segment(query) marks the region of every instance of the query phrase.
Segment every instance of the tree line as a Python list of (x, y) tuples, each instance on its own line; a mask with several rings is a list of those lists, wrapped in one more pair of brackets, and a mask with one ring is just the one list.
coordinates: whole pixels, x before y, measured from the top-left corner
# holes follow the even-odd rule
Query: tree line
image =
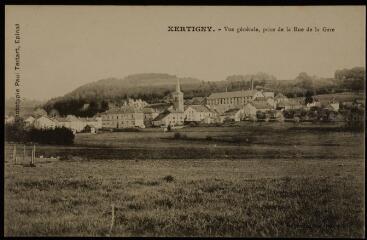
[[(311, 95), (343, 92), (348, 91), (359, 91), (364, 90), (365, 74), (365, 69), (362, 67), (357, 67), (350, 69), (343, 69), (335, 71), (334, 78), (319, 78), (316, 76), (312, 76), (304, 72), (300, 73), (294, 80), (278, 80), (273, 76), (265, 73), (261, 73), (244, 75), (234, 75), (228, 76), (225, 80), (216, 82), (208, 81), (191, 80), (181, 84), (181, 88), (184, 93), (184, 98), (189, 99), (196, 97), (208, 97), (212, 92), (234, 91), (251, 88), (251, 80), (255, 87), (282, 93), (288, 97), (308, 97)], [(132, 75), (127, 88), (116, 79), (102, 81), (102, 82), (95, 86), (88, 85), (77, 89), (70, 94), (63, 97), (50, 100), (44, 106), (48, 114), (64, 116), (70, 114), (82, 117), (91, 117), (98, 113), (108, 110), (108, 103), (121, 103), (129, 98), (137, 99), (141, 99), (149, 103), (156, 103), (169, 99), (172, 91), (174, 91), (174, 85), (166, 86), (166, 82), (175, 82), (176, 77), (167, 75), (154, 75), (154, 82), (159, 82), (160, 77), (162, 77), (162, 85), (149, 86), (147, 76), (144, 75), (144, 86), (140, 86), (134, 85), (132, 80), (136, 80)]]
[(70, 145), (74, 143), (74, 136), (73, 131), (69, 129), (64, 127), (58, 127), (54, 129), (43, 129), (29, 128), (25, 127), (24, 123), (20, 121), (16, 121), (15, 123), (9, 124), (5, 124), (5, 140), (12, 142), (19, 142), (24, 143), (28, 142), (44, 144), (66, 145)]

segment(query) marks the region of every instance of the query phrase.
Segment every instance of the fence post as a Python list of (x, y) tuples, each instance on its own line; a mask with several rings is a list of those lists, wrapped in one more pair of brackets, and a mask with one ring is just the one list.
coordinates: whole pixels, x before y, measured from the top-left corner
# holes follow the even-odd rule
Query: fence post
[(36, 149), (34, 144), (33, 149), (33, 153), (32, 164), (36, 163), (35, 162), (35, 157)]
[(115, 207), (113, 203), (111, 206), (112, 207), (112, 211), (111, 222), (110, 228), (108, 236), (111, 236), (111, 233), (114, 225), (115, 217)]
[(15, 163), (16, 164), (17, 164), (16, 153), (16, 145), (14, 145), (13, 156), (13, 160)]
[(24, 144), (23, 153), (23, 162), (25, 162), (26, 156), (26, 148)]

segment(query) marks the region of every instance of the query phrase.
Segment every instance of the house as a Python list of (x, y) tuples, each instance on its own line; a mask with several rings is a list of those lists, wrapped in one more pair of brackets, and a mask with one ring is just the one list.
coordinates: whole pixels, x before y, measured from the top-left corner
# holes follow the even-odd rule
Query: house
[(185, 106), (184, 116), (184, 120), (187, 122), (200, 122), (204, 120), (205, 119), (209, 119), (213, 117), (216, 113), (207, 107), (203, 105), (187, 105), (189, 106)]
[(217, 106), (222, 106), (224, 110), (225, 111), (230, 110), (228, 109), (240, 108), (245, 104), (254, 100), (257, 98), (261, 98), (265, 96), (263, 94), (261, 91), (253, 90), (242, 90), (240, 91), (213, 93), (207, 98), (207, 103), (210, 107), (212, 109), (216, 109), (219, 107)]
[(43, 116), (48, 116), (47, 112), (42, 108), (38, 108), (34, 110), (32, 115), (36, 118)]
[(333, 111), (338, 112), (340, 108), (339, 103), (337, 102), (330, 102), (326, 107), (326, 109), (330, 110), (328, 111)]
[(184, 124), (184, 121), (185, 117), (184, 112), (172, 110), (166, 110), (165, 112), (161, 113), (154, 119), (153, 120), (153, 126), (179, 126)]
[(273, 109), (271, 105), (270, 106), (266, 100), (261, 100), (263, 101), (254, 101), (246, 104), (243, 108), (244, 117), (247, 118), (252, 118), (256, 117), (258, 111), (262, 112), (266, 113), (265, 112), (270, 110)]
[(70, 129), (75, 133), (78, 132), (82, 132), (86, 124), (83, 120), (73, 115), (67, 115), (67, 117), (66, 118), (56, 117), (53, 119), (57, 120), (58, 123), (58, 127), (64, 127)]
[(274, 98), (274, 99), (277, 104), (281, 102), (287, 101), (288, 99), (286, 96), (281, 93), (277, 93)]
[(135, 128), (133, 127), (145, 128), (144, 121), (144, 114), (142, 110), (138, 109), (128, 106), (122, 106), (124, 107), (111, 109), (101, 114), (102, 118), (102, 128), (110, 128), (108, 129), (117, 128), (117, 129), (124, 128)]
[(277, 103), (276, 108), (279, 110), (294, 110), (303, 108), (303, 105), (297, 100), (290, 98), (286, 101), (284, 101)]
[(244, 116), (244, 111), (243, 109), (235, 108), (233, 109), (228, 110), (221, 115), (220, 116), (220, 121), (222, 122), (229, 121), (233, 121), (238, 122), (242, 120)]
[(311, 103), (308, 103), (306, 104), (306, 108), (309, 109), (313, 107), (321, 107), (322, 105), (322, 103), (316, 99), (313, 99), (315, 100)]
[(156, 108), (148, 107), (144, 107), (142, 110), (142, 111), (144, 115), (144, 125), (147, 126), (152, 126), (152, 121), (158, 116), (160, 112)]
[(200, 97), (194, 97), (191, 99), (185, 100), (185, 104), (188, 105), (205, 105), (206, 103), (206, 98)]
[(59, 125), (58, 121), (56, 119), (52, 119), (46, 116), (41, 116), (37, 118), (36, 118), (33, 123), (33, 126), (38, 129), (53, 129)]
[(83, 132), (88, 133), (96, 134), (95, 133), (97, 132), (97, 128), (93, 125), (91, 124), (89, 124), (84, 127)]
[(10, 124), (14, 123), (15, 121), (15, 117), (13, 116), (5, 116), (5, 123)]
[(265, 98), (273, 98), (274, 100), (274, 92), (267, 91), (263, 91), (265, 92), (262, 92)]
[(79, 118), (83, 123), (83, 129), (88, 125), (92, 125), (97, 129), (101, 129), (102, 127), (102, 117), (98, 116), (93, 117)]
[(257, 98), (253, 101), (266, 101), (274, 110), (276, 107), (276, 100), (275, 102), (274, 98), (270, 97), (259, 97), (261, 98)]
[(27, 127), (28, 126), (32, 126), (35, 120), (36, 119), (32, 116), (28, 116), (30, 117), (27, 117), (24, 121)]

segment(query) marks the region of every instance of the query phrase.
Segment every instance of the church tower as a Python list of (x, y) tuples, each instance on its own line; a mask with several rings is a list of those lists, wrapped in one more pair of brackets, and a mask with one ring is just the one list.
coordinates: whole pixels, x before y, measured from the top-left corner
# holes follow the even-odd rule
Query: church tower
[(178, 79), (177, 78), (176, 91), (172, 93), (173, 101), (173, 106), (174, 110), (180, 112), (184, 112), (184, 107), (183, 94), (180, 89), (180, 84)]

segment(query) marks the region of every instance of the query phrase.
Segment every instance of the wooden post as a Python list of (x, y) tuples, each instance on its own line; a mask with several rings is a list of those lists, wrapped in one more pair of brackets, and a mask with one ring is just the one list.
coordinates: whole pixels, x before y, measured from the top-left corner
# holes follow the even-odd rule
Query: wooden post
[(115, 207), (113, 203), (111, 206), (112, 207), (112, 211), (111, 222), (110, 228), (108, 236), (111, 236), (111, 233), (114, 225), (115, 217)]
[(33, 149), (33, 153), (32, 164), (36, 163), (35, 162), (35, 155), (36, 149), (34, 144)]
[(16, 164), (17, 164), (16, 153), (16, 145), (14, 145), (13, 156), (13, 160), (15, 163)]
[(23, 153), (23, 162), (25, 162), (26, 154), (26, 148), (24, 144)]

